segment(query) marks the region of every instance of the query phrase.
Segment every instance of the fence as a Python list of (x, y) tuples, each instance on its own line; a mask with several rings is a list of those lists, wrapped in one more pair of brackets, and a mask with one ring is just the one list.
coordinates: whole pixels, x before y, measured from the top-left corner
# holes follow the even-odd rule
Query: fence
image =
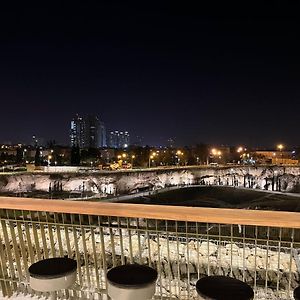
[(1, 225), (0, 236), (0, 282), (3, 295), (9, 296), (16, 292), (39, 294), (31, 290), (28, 284), (28, 268), (30, 264), (44, 258), (66, 255), (77, 260), (78, 266), (77, 282), (72, 289), (59, 292), (58, 296), (62, 298), (79, 299), (106, 299), (106, 273), (109, 268), (122, 264), (135, 262), (148, 265), (157, 269), (159, 274), (156, 290), (156, 297), (170, 299), (196, 299), (195, 284), (198, 279), (207, 275), (217, 274), (235, 277), (248, 283), (255, 289), (256, 299), (290, 299), (293, 289), (299, 284), (299, 269), (300, 217), (299, 213), (202, 208), (127, 204), (103, 203), (54, 200), (45, 200), (22, 198), (0, 198), (1, 203), (0, 220)]

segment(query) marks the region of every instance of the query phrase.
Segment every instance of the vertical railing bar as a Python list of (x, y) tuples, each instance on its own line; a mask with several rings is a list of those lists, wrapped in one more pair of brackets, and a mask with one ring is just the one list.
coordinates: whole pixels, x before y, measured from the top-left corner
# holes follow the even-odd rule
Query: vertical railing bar
[(171, 265), (170, 254), (169, 239), (168, 226), (168, 222), (166, 219), (165, 221), (166, 234), (167, 244), (167, 256), (168, 270), (169, 268), (168, 273), (168, 282), (169, 286), (168, 289), (170, 292), (169, 298), (170, 297), (172, 297), (172, 293), (171, 278), (171, 272), (172, 274)]
[[(1, 280), (1, 288), (4, 297), (7, 296), (11, 296), (13, 292), (11, 288), (11, 285), (9, 280), (9, 276), (7, 270), (8, 270), (7, 265), (7, 260), (5, 256), (6, 249), (5, 245), (5, 241), (4, 241), (0, 230), (0, 251), (1, 269), (1, 273), (4, 275), (2, 276), (6, 279), (2, 282)], [(0, 213), (0, 220), (2, 223), (2, 217)], [(4, 210), (1, 210), (1, 212), (4, 212)]]
[(292, 273), (292, 268), (293, 256), (293, 252), (294, 246), (293, 248), (294, 242), (294, 228), (292, 228), (291, 231), (291, 236), (290, 251), (289, 268), (289, 275), (288, 284), (288, 288), (287, 293), (288, 291), (288, 297), (290, 294), (291, 287)]
[(243, 281), (245, 281), (245, 277), (246, 265), (245, 266), (246, 260), (245, 245), (246, 241), (245, 243), (246, 231), (246, 226), (244, 225), (242, 225), (243, 237), (243, 272), (242, 277)]
[(41, 212), (37, 212), (39, 225), (40, 226), (40, 230), (42, 239), (44, 255), (44, 258), (49, 258), (48, 250), (48, 246), (47, 244), (45, 231), (44, 226), (45, 225), (41, 223), (42, 212), (41, 214)]
[(146, 221), (146, 229), (147, 241), (148, 251), (148, 255), (149, 259), (148, 260), (148, 265), (151, 267), (152, 266), (151, 255), (150, 237), (149, 232), (149, 222), (147, 218)]
[(65, 221), (66, 217), (66, 214), (63, 213), (62, 216), (62, 220), (65, 234), (65, 238), (67, 247), (68, 257), (71, 258), (73, 257), (70, 241), (69, 233), (69, 229), (68, 225)]
[(197, 243), (196, 241), (197, 245), (197, 279), (201, 278), (200, 277), (200, 255), (199, 251), (200, 253), (199, 247), (200, 249), (199, 242), (199, 231), (198, 222), (196, 222), (196, 231)]
[[(13, 262), (14, 261), (16, 265), (18, 276), (19, 283), (21, 281), (23, 277), (21, 263), (20, 255), (19, 254), (18, 249), (15, 232), (14, 228), (14, 224), (12, 221), (8, 221), (10, 234), (11, 239), (13, 248), (14, 258)], [(7, 233), (8, 235), (8, 232)]]
[[(59, 214), (57, 213), (53, 213), (53, 218), (55, 225), (54, 224), (52, 228), (55, 228), (56, 235), (57, 239), (58, 247), (58, 253), (60, 257), (62, 257), (64, 256), (64, 252), (62, 244), (61, 229), (60, 225), (58, 224), (60, 223), (59, 218)], [(70, 293), (68, 289), (64, 289), (62, 292), (62, 295), (65, 297), (63, 298), (69, 299), (70, 297)]]
[(91, 223), (92, 218), (93, 217), (89, 215), (88, 217), (89, 221), (89, 224), (91, 232), (92, 247), (94, 260), (94, 263), (95, 279), (98, 292), (100, 291), (100, 284), (99, 271), (98, 262), (98, 258), (97, 254), (96, 249), (95, 237), (94, 228)]
[[(61, 215), (62, 220), (62, 224), (64, 236), (67, 250), (67, 256), (72, 259), (75, 258), (75, 251), (73, 252), (71, 248), (70, 237), (69, 235), (71, 230), (68, 225), (67, 214), (63, 213)], [(67, 293), (68, 293), (75, 299), (77, 299), (79, 294), (76, 289), (69, 289)], [(76, 277), (77, 278), (76, 280), (78, 283), (79, 273), (79, 272), (77, 272)], [(71, 218), (69, 214), (70, 220)], [(78, 262), (77, 265), (78, 267)]]
[(230, 228), (230, 277), (234, 276), (233, 275), (233, 226), (231, 223)]
[(106, 276), (107, 270), (106, 258), (105, 249), (104, 237), (103, 228), (101, 224), (100, 218), (98, 215), (98, 221), (99, 231), (101, 243), (102, 258), (103, 262), (103, 268), (105, 276), (104, 275), (105, 285), (106, 290), (107, 288), (107, 280)]
[[(25, 259), (21, 259), (23, 253), (22, 251), (21, 240), (22, 236), (21, 238), (19, 235), (18, 229), (16, 228), (18, 223), (16, 210), (12, 210), (13, 214), (14, 222), (12, 222), (10, 228), (14, 251), (15, 252), (15, 256), (17, 268), (19, 275), (19, 283), (27, 279), (27, 264), (24, 264)], [(17, 238), (18, 236), (18, 240), (17, 242)], [(27, 263), (27, 258), (26, 261)], [(24, 275), (22, 274), (25, 273)], [(22, 267), (23, 264), (23, 268)]]
[(259, 227), (255, 226), (255, 242), (254, 259), (254, 290), (256, 294), (257, 290), (257, 284), (256, 286), (257, 282), (257, 240), (258, 232), (258, 228)]
[(138, 245), (139, 261), (140, 265), (142, 263), (142, 259), (141, 246), (140, 228), (139, 224), (139, 220), (140, 219), (136, 218), (137, 234), (138, 241)]
[[(77, 263), (78, 275), (79, 281), (81, 288), (82, 290), (83, 288), (83, 281), (81, 267), (81, 263), (80, 259), (81, 259), (79, 250), (78, 246), (77, 229), (75, 226), (72, 226), (73, 235), (74, 241), (75, 251), (75, 255)], [(75, 219), (75, 215), (71, 214), (70, 216), (71, 218), (71, 222), (72, 224), (76, 224)], [(84, 292), (81, 291), (81, 296), (85, 297), (84, 296)]]
[[(41, 261), (41, 253), (38, 241), (37, 234), (36, 229), (35, 231), (35, 226), (32, 221), (32, 214), (33, 213), (29, 212), (30, 224), (26, 222), (24, 222), (24, 228), (25, 226), (26, 239), (29, 251), (30, 259), (31, 259), (31, 263), (32, 265), (35, 261), (35, 255), (39, 261), (40, 259)], [(25, 217), (24, 218), (25, 212), (23, 211), (22, 210), (23, 220), (24, 221)], [(34, 242), (35, 250), (34, 252), (33, 243)], [(32, 238), (33, 235), (33, 240)], [(31, 224), (31, 228), (30, 226)]]
[(178, 221), (175, 221), (176, 240), (177, 244), (177, 259), (178, 263), (177, 264), (178, 280), (178, 294), (179, 300), (181, 297), (181, 287), (180, 285), (181, 281), (181, 277), (180, 268), (181, 260), (179, 248), (179, 244), (178, 231)]
[(157, 237), (157, 242), (158, 252), (157, 250), (158, 256), (158, 269), (160, 285), (160, 296), (162, 297), (163, 294), (162, 289), (162, 276), (161, 267), (162, 269), (161, 262), (161, 248), (159, 235), (158, 226), (158, 221), (156, 218), (155, 222), (155, 226)]
[[(67, 215), (63, 213), (61, 214), (62, 220), (62, 225), (64, 233), (66, 246), (67, 246), (67, 250), (68, 256), (69, 258), (73, 258), (71, 247), (70, 243), (69, 230), (67, 223), (65, 222), (67, 218), (66, 216)], [(74, 288), (71, 292), (73, 296), (73, 297), (77, 297), (77, 291), (75, 291)], [(70, 290), (67, 290), (66, 293), (66, 295), (70, 295)], [(79, 275), (77, 271), (77, 279)]]
[(130, 218), (127, 217), (127, 228), (128, 234), (129, 246), (130, 262), (131, 263), (133, 263), (133, 256), (132, 241), (130, 226)]
[(191, 298), (190, 291), (190, 261), (189, 257), (190, 257), (189, 253), (189, 249), (188, 245), (189, 241), (188, 230), (188, 223), (186, 220), (185, 225), (186, 242), (186, 246), (187, 262), (187, 281), (188, 279), (187, 290), (189, 299)]
[(210, 261), (209, 252), (210, 254), (209, 250), (210, 246), (209, 245), (209, 232), (210, 228), (209, 227), (209, 223), (206, 223), (206, 232), (207, 248), (207, 275), (210, 276)]
[[(1, 218), (1, 223), (2, 229), (6, 252), (9, 264), (10, 273), (10, 277), (14, 280), (15, 280), (16, 278), (15, 269), (13, 263), (13, 258), (11, 252), (10, 246), (10, 242), (8, 238), (8, 235), (6, 225), (6, 221), (2, 219)], [(17, 288), (15, 281), (12, 282), (15, 291)], [(9, 250), (8, 248), (9, 246)]]
[(113, 263), (113, 267), (117, 266), (116, 265), (116, 258), (115, 247), (114, 236), (113, 231), (111, 227), (111, 217), (108, 217), (109, 234), (111, 242), (111, 247)]
[(50, 216), (49, 212), (46, 212), (46, 221), (48, 224), (48, 233), (50, 241), (51, 251), (52, 257), (56, 257), (56, 253), (54, 241), (53, 234), (53, 229), (52, 225), (51, 225), (49, 220)]
[[(13, 230), (15, 236), (16, 246), (16, 251), (17, 251), (20, 262), (20, 265), (21, 273), (25, 272), (25, 275), (22, 274), (22, 277), (20, 277), (20, 281), (28, 280), (27, 279), (27, 269), (28, 271), (27, 257), (23, 255), (26, 253), (25, 250), (23, 238), (23, 233), (19, 231), (18, 227), (20, 220), (18, 220), (17, 213), (19, 216), (20, 212), (20, 211), (13, 210), (14, 214), (14, 218), (16, 226), (15, 225), (16, 229)], [(16, 238), (16, 237), (18, 237), (18, 242)], [(23, 269), (22, 267), (23, 265)]]
[(11, 296), (9, 290), (10, 290), (8, 286), (7, 288), (7, 284), (10, 285), (10, 283), (8, 280), (7, 270), (6, 266), (3, 265), (5, 261), (5, 260), (3, 257), (3, 252), (2, 254), (3, 249), (1, 248), (5, 245), (2, 242), (2, 238), (0, 238), (0, 243), (1, 241), (0, 248), (0, 275), (3, 279), (4, 280), (0, 280), (0, 284), (3, 298), (4, 297), (9, 296)]
[(62, 258), (64, 254), (64, 252), (62, 244), (61, 230), (61, 226), (59, 224), (59, 217), (58, 213), (54, 213), (54, 221), (56, 224), (56, 234), (58, 243), (59, 253), (59, 254)]
[(265, 293), (267, 293), (268, 283), (268, 262), (269, 258), (268, 260), (269, 248), (269, 240), (270, 232), (270, 228), (268, 225), (267, 229), (267, 233), (266, 250), (266, 254), (265, 265), (266, 263), (265, 272)]
[(82, 225), (82, 220), (83, 216), (82, 215), (78, 215), (79, 219), (79, 224), (81, 232), (82, 242), (83, 247), (84, 261), (86, 272), (87, 283), (89, 290), (91, 286), (90, 274), (88, 262), (88, 256), (86, 243), (85, 230), (83, 223)]
[(268, 268), (269, 256), (268, 258), (269, 252), (269, 244), (270, 232), (270, 228), (268, 225), (267, 229), (267, 233), (266, 250), (266, 260), (265, 264), (266, 262), (265, 275), (265, 290), (267, 293), (268, 283)]
[[(19, 240), (20, 247), (22, 258), (23, 265), (25, 270), (27, 271), (28, 269), (28, 259), (26, 253), (26, 249), (24, 240), (23, 236), (23, 232), (21, 226), (20, 221), (17, 221), (17, 228)], [(26, 271), (26, 277), (28, 280), (28, 275)]]
[(123, 235), (121, 227), (120, 217), (118, 217), (118, 227), (119, 233), (120, 245), (121, 261), (122, 265), (124, 265), (125, 264), (124, 251), (123, 239)]
[(277, 271), (277, 282), (276, 287), (277, 293), (279, 293), (279, 289), (280, 273), (280, 267), (281, 251), (282, 234), (282, 229), (280, 226), (279, 230), (279, 234), (278, 249), (278, 254)]
[(221, 224), (218, 224), (218, 228), (219, 244), (218, 251), (219, 255), (218, 262), (218, 270), (219, 275), (223, 275), (221, 274), (222, 266), (222, 249), (221, 234)]

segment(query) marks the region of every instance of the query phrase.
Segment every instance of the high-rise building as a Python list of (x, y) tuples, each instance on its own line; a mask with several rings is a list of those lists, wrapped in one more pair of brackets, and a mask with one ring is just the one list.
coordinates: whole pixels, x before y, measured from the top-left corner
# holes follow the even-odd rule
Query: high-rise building
[(119, 132), (117, 131), (111, 131), (109, 135), (108, 146), (111, 148), (118, 148), (118, 144), (117, 143)]
[(107, 147), (106, 132), (105, 124), (102, 122), (100, 122), (99, 131), (99, 147), (104, 148), (102, 147)]
[(36, 148), (38, 145), (38, 139), (35, 134), (34, 136), (33, 134), (32, 139), (32, 143), (31, 143), (34, 148)]
[(104, 123), (100, 121), (98, 117), (93, 115), (89, 115), (83, 118), (78, 115), (71, 121), (71, 131), (70, 135), (71, 141), (71, 146), (78, 146), (81, 148), (91, 148), (106, 147), (106, 133)]
[(117, 131), (111, 131), (109, 137), (109, 147), (114, 148), (127, 148), (130, 144), (130, 136), (128, 132), (126, 130), (125, 132), (116, 130)]
[(88, 148), (96, 148), (98, 147), (99, 139), (100, 139), (99, 132), (99, 127), (100, 123), (98, 118), (97, 116), (89, 115), (84, 118), (85, 128), (85, 147)]
[(85, 126), (83, 118), (77, 114), (72, 120), (71, 122), (70, 137), (71, 142), (71, 146), (77, 146), (81, 148), (84, 148), (85, 146)]

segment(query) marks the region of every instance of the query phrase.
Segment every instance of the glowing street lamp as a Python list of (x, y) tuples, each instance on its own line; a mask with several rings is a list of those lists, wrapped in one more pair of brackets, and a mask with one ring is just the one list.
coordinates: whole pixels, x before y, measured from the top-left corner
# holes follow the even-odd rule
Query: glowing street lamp
[(281, 163), (283, 163), (283, 156), (282, 151), (284, 147), (283, 144), (278, 144), (277, 147), (279, 149), (281, 158)]
[(48, 155), (48, 167), (49, 167), (51, 162), (52, 156), (53, 155)]
[(133, 168), (133, 160), (135, 159), (135, 155), (132, 155), (131, 158), (131, 168)]
[(280, 145), (277, 145), (277, 148), (281, 151), (284, 147), (282, 144), (278, 144)]
[(150, 155), (149, 158), (149, 165), (148, 163), (150, 169), (151, 166), (151, 160), (153, 160), (155, 155)]
[(217, 153), (217, 149), (213, 148), (211, 151), (211, 153), (214, 157)]
[(243, 147), (238, 147), (237, 152), (240, 153), (244, 150)]
[(180, 150), (177, 150), (176, 154), (177, 160), (177, 165), (179, 165), (180, 161), (180, 156), (183, 156), (184, 153)]

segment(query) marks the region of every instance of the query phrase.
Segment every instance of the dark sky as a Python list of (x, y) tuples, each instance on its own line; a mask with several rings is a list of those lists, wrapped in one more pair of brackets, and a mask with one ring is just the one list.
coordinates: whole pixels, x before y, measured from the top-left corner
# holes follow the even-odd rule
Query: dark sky
[(0, 132), (0, 141), (29, 141), (33, 133), (46, 139), (55, 139), (61, 143), (68, 144), (69, 122), (75, 114), (98, 114), (109, 129), (129, 130), (133, 140), (136, 135), (144, 136), (147, 144), (164, 144), (169, 137), (175, 137), (177, 144), (192, 144), (198, 142), (271, 146), (280, 141), (288, 145), (299, 145), (300, 67), (299, 5), (291, 5), (284, 1), (243, 1), (243, 6), (210, 0), (210, 6), (192, 6), (189, 1), (152, 1), (136, 3), (124, 1), (98, 1), (97, 5), (90, 1), (64, 2), (57, 6), (52, 2), (40, 1), (40, 6), (32, 5), (29, 1), (11, 2), (12, 7), (0, 7), (0, 97), (1, 101)]

